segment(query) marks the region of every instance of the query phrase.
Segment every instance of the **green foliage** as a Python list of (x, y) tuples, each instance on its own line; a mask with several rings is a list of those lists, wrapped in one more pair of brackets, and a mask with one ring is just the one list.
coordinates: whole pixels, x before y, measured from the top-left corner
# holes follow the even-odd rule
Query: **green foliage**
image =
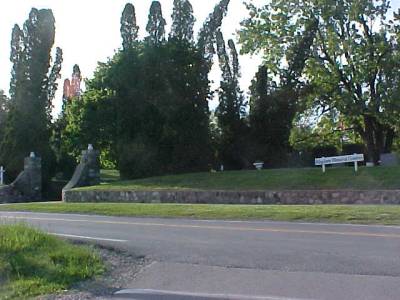
[(72, 101), (67, 110), (68, 123), (63, 136), (69, 153), (77, 157), (82, 148), (90, 142), (98, 149), (109, 149), (110, 158), (115, 159), (123, 177), (140, 177), (169, 172), (178, 172), (205, 169), (210, 159), (210, 148), (208, 122), (209, 114), (208, 107), (209, 85), (207, 74), (203, 73), (203, 59), (195, 47), (185, 41), (179, 41), (174, 39), (161, 45), (154, 45), (140, 42), (137, 47), (118, 53), (107, 63), (99, 66), (93, 79), (88, 82), (86, 91), (80, 100)]
[(8, 97), (5, 94), (3, 90), (0, 90), (0, 145), (1, 143), (3, 138), (5, 123), (7, 118), (9, 101)]
[[(116, 132), (115, 117), (115, 103), (113, 93), (102, 90), (89, 89), (79, 99), (72, 99), (66, 107), (65, 114), (65, 118), (66, 122), (65, 127), (61, 132), (61, 157), (64, 159), (70, 155), (75, 158), (75, 162), (79, 159), (82, 150), (87, 148), (87, 144), (93, 144), (96, 149), (110, 149), (115, 141), (114, 133)], [(113, 161), (112, 153), (110, 152), (103, 158)]]
[(291, 150), (289, 139), (293, 121), (297, 110), (299, 109), (298, 100), (299, 96), (308, 90), (308, 86), (301, 81), (301, 77), (306, 61), (310, 55), (310, 48), (313, 42), (318, 22), (308, 22), (305, 26), (305, 31), (297, 36), (293, 44), (287, 49), (286, 56), (286, 66), (279, 70), (280, 82), (276, 83), (272, 78), (277, 76), (270, 73), (266, 65), (260, 66), (259, 70), (255, 77), (250, 88), (251, 93), (250, 106), (250, 115), (251, 137), (253, 161), (258, 159), (266, 162), (273, 167), (279, 167), (286, 166), (288, 162), (288, 154)]
[(183, 40), (191, 42), (193, 41), (193, 27), (195, 22), (195, 18), (193, 14), (193, 9), (191, 3), (187, 0), (174, 0), (173, 6), (172, 21), (172, 26), (170, 34), (170, 38), (175, 38), (181, 41)]
[(199, 32), (198, 37), (197, 45), (203, 56), (206, 60), (206, 66), (210, 71), (212, 63), (212, 59), (215, 53), (216, 33), (221, 26), (223, 18), (227, 14), (228, 6), (231, 0), (221, 0), (215, 7), (213, 12), (207, 18)]
[(135, 10), (134, 6), (130, 3), (127, 3), (124, 8), (121, 18), (121, 24), (120, 31), (122, 39), (122, 43), (123, 49), (128, 49), (133, 47), (136, 40), (137, 40), (138, 36), (138, 32), (139, 28), (136, 23), (136, 19)]
[(298, 151), (309, 151), (315, 147), (335, 146), (340, 152), (345, 144), (361, 144), (362, 141), (358, 134), (354, 132), (354, 130), (349, 122), (343, 116), (339, 115), (333, 110), (317, 118), (314, 111), (308, 110), (296, 116), (290, 137), (290, 143), (293, 148)]
[(56, 81), (59, 77), (62, 59), (62, 50), (57, 48), (55, 61), (50, 69), (51, 51), (53, 46), (55, 33), (54, 18), (51, 10), (38, 10), (33, 8), (24, 24), (23, 31), (16, 24), (12, 30), (11, 53), (10, 58), (13, 65), (10, 92), (9, 111), (4, 130), (4, 137), (0, 146), (0, 162), (5, 165), (11, 177), (16, 176), (22, 169), (24, 157), (33, 151), (42, 157), (44, 183), (50, 178), (54, 164), (54, 156), (49, 144), (51, 132), (51, 114), (52, 102), (57, 86)]
[(0, 269), (1, 273), (0, 280), (6, 280), (0, 288), (0, 299), (22, 299), (48, 293), (52, 293), (64, 290), (68, 288), (76, 282), (91, 278), (96, 275), (100, 274), (104, 271), (104, 267), (101, 262), (99, 257), (90, 248), (75, 246), (43, 233), (38, 230), (30, 228), (24, 225), (0, 225)]
[(222, 33), (219, 29), (216, 33), (217, 50), (222, 77), (219, 93), (219, 103), (215, 114), (218, 120), (218, 125), (221, 131), (218, 151), (219, 155), (218, 160), (228, 169), (239, 169), (245, 167), (249, 164), (246, 159), (246, 142), (245, 137), (247, 133), (247, 127), (244, 118), (246, 104), (244, 100), (243, 92), (240, 90), (239, 81), (239, 67), (238, 56), (233, 40), (228, 40), (228, 46), (231, 52), (228, 54)]
[[(365, 0), (359, 1), (343, 0), (338, 3), (330, 1), (303, 0), (283, 1), (273, 0), (269, 5), (259, 8), (249, 4), (250, 18), (243, 22), (244, 27), (240, 33), (244, 52), (256, 52), (262, 50), (269, 69), (273, 74), (280, 76), (285, 73), (284, 58), (295, 57), (291, 52), (299, 37), (310, 28), (314, 28), (315, 38), (310, 35), (304, 35), (310, 44), (309, 58), (304, 61), (304, 69), (300, 68), (303, 82), (308, 84), (310, 88), (305, 106), (322, 109), (335, 109), (352, 124), (353, 128), (362, 138), (368, 150), (369, 158), (377, 164), (381, 152), (390, 151), (398, 120), (397, 116), (400, 109), (398, 100), (400, 76), (399, 70), (399, 49), (398, 45), (400, 28), (398, 18), (387, 18), (390, 1), (382, 0), (377, 1)], [(294, 62), (303, 60), (293, 59)]]
[(162, 11), (160, 2), (158, 1), (153, 1), (150, 8), (146, 29), (149, 35), (147, 38), (147, 41), (152, 44), (157, 45), (161, 43), (165, 40), (165, 28), (166, 22), (162, 15)]
[(290, 149), (289, 144), (289, 137), (296, 104), (296, 97), (290, 86), (286, 86), (282, 88), (276, 88), (270, 79), (266, 66), (260, 66), (255, 78), (252, 82), (250, 89), (251, 93), (250, 102), (250, 110), (249, 117), (251, 133), (252, 154), (251, 161), (261, 160), (273, 167), (281, 167), (286, 165), (287, 161), (287, 155)]
[[(65, 130), (61, 134), (62, 147), (68, 154), (77, 158), (89, 142), (101, 151), (102, 165), (111, 167), (114, 163), (121, 172), (122, 177), (133, 178), (160, 174), (204, 170), (209, 169), (212, 156), (208, 101), (211, 95), (208, 77), (211, 65), (209, 53), (205, 49), (213, 46), (215, 32), (220, 26), (227, 9), (229, 1), (223, 0), (218, 4), (203, 26), (197, 44), (193, 42), (193, 26), (195, 21), (191, 4), (186, 0), (176, 0), (174, 4), (172, 29), (168, 40), (165, 40), (165, 23), (159, 2), (153, 1), (150, 10), (147, 28), (149, 35), (142, 41), (137, 40), (137, 31), (133, 29), (134, 8), (126, 5), (121, 20), (121, 32), (123, 43), (127, 44), (106, 63), (100, 63), (93, 78), (87, 82), (87, 89), (83, 96), (67, 105)], [(240, 102), (244, 100), (238, 88), (239, 71), (237, 54), (232, 41), (230, 44), (234, 72), (228, 85)], [(240, 115), (244, 108), (239, 105)]]

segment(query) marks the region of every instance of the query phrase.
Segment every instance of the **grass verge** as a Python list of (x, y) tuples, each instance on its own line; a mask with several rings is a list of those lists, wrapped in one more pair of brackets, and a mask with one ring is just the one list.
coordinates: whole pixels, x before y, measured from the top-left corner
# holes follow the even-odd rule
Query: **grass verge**
[(98, 255), (91, 249), (87, 247), (71, 245), (72, 244), (22, 224), (14, 225), (0, 225), (0, 299), (27, 299), (39, 295), (53, 293), (67, 289), (73, 284), (80, 281), (91, 278), (96, 275), (100, 274), (104, 271), (104, 267)]
[(349, 205), (239, 205), (218, 205), (196, 204), (139, 204), (95, 203), (61, 203), (40, 203), (0, 205), (0, 211), (27, 211), (36, 212), (69, 213), (95, 214), (113, 216), (150, 217), (175, 218), (211, 219), (234, 220), (265, 220), (288, 221), (323, 222), (340, 223), (368, 224), (400, 225), (400, 206)]
[(107, 179), (104, 184), (92, 187), (79, 188), (83, 190), (186, 190), (260, 190), (269, 189), (280, 190), (303, 189), (364, 189), (368, 190), (379, 189), (399, 189), (400, 167), (372, 167), (374, 168), (361, 167), (357, 173), (350, 167), (340, 167), (336, 168), (327, 168), (327, 172), (323, 174), (320, 168), (282, 169), (273, 169), (258, 171), (232, 171), (212, 173), (196, 173), (154, 177), (150, 178), (126, 181), (119, 181), (117, 171), (103, 171), (102, 178)]

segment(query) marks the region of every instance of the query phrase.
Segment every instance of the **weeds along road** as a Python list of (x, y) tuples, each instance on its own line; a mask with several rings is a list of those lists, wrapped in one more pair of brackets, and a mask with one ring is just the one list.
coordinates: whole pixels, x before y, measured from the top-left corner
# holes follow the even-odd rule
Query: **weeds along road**
[(400, 291), (400, 227), (381, 226), (345, 225), (275, 222), (208, 221), (177, 219), (132, 218), (40, 213), (0, 212), (0, 222), (25, 222), (39, 227), (47, 232), (74, 239), (91, 240), (105, 245), (109, 245), (146, 257), (153, 261), (141, 271), (135, 281), (125, 288), (159, 290), (168, 292), (200, 294), (223, 294), (270, 297), (266, 299), (399, 299)]

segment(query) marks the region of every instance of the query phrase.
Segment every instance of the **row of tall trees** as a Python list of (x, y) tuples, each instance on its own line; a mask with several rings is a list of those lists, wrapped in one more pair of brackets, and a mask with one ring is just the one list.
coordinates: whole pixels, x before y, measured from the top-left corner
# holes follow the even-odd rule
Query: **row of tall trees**
[(65, 142), (64, 147), (70, 154), (77, 155), (82, 146), (88, 143), (94, 143), (97, 148), (104, 149), (103, 156), (104, 160), (115, 161), (123, 177), (139, 177), (167, 173), (207, 170), (213, 160), (209, 123), (210, 115), (208, 104), (211, 95), (210, 84), (208, 77), (212, 64), (212, 58), (215, 53), (216, 33), (227, 10), (229, 1), (225, 0), (220, 1), (205, 22), (196, 39), (193, 30), (195, 19), (190, 1), (185, 0), (174, 0), (173, 7), (171, 32), (167, 35), (165, 28), (166, 22), (162, 13), (161, 4), (154, 0), (149, 11), (148, 22), (146, 27), (147, 35), (143, 40), (139, 39), (134, 6), (128, 3), (124, 8), (121, 18), (121, 27), (122, 49), (106, 63), (99, 64), (93, 78), (87, 82), (86, 91), (78, 101), (71, 101), (66, 110), (67, 124), (61, 140)]

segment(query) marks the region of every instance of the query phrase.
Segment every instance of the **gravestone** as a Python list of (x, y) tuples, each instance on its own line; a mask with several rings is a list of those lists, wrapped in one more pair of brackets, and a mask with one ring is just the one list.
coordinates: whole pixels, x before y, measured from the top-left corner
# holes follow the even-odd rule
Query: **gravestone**
[(399, 159), (397, 154), (395, 153), (386, 153), (381, 155), (380, 159), (382, 167), (383, 166), (395, 166), (399, 165)]

